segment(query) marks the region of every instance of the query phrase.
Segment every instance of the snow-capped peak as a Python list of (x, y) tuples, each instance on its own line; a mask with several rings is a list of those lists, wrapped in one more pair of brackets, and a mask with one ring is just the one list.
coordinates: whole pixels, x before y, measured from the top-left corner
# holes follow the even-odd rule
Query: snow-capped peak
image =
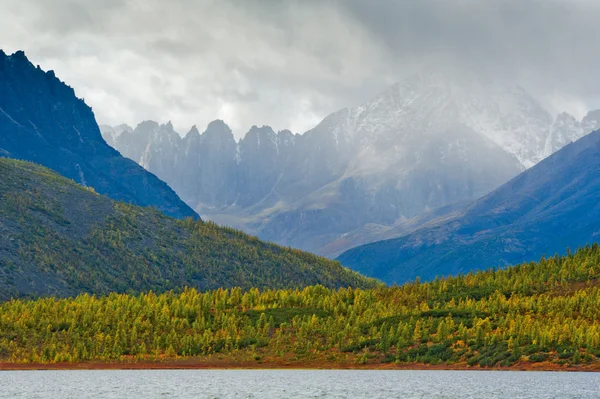
[(555, 151), (562, 142), (579, 138), (591, 129), (576, 129), (563, 133), (557, 132), (553, 124), (554, 118), (542, 105), (521, 87), (501, 84), (483, 75), (469, 76), (426, 70), (394, 85), (363, 105), (349, 109), (345, 109), (332, 114), (321, 123), (321, 129), (327, 130), (336, 145), (349, 140), (356, 149), (365, 149), (380, 143), (401, 145), (406, 139), (415, 135), (433, 135), (446, 134), (447, 129), (454, 127), (466, 128), (480, 134), (517, 159), (523, 169), (530, 167), (549, 155), (549, 151)]

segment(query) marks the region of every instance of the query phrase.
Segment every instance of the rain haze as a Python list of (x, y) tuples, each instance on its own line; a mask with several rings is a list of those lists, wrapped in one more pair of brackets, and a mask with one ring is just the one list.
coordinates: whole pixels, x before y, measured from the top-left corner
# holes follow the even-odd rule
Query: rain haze
[(600, 13), (600, 2), (582, 0), (432, 1), (314, 1), (218, 0), (214, 1), (102, 0), (0, 0), (0, 48), (9, 53), (23, 49), (31, 61), (45, 69), (52, 69), (92, 106), (100, 124), (127, 123), (134, 126), (142, 120), (171, 121), (182, 135), (195, 123), (201, 129), (213, 119), (224, 119), (239, 138), (253, 125), (270, 125), (274, 128), (303, 132), (335, 110), (364, 102), (388, 86), (425, 66), (468, 73), (482, 73), (526, 88), (552, 110), (569, 112), (580, 118), (589, 110), (600, 106), (600, 85), (597, 17)]

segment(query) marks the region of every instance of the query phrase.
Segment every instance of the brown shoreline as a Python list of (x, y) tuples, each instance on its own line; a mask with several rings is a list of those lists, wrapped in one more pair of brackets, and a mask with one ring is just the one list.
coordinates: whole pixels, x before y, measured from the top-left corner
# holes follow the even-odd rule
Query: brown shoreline
[(214, 370), (267, 369), (348, 370), (451, 370), (474, 371), (555, 371), (582, 372), (600, 372), (600, 364), (576, 365), (562, 365), (547, 362), (537, 363), (529, 363), (523, 362), (507, 367), (494, 367), (490, 368), (472, 367), (465, 364), (443, 364), (435, 365), (419, 363), (374, 363), (368, 364), (313, 362), (274, 362), (268, 361), (262, 362), (242, 361), (234, 362), (226, 360), (199, 361), (192, 359), (184, 359), (158, 362), (145, 361), (141, 362), (88, 362), (66, 363), (0, 363), (0, 371), (17, 370), (172, 370), (176, 369), (183, 370)]

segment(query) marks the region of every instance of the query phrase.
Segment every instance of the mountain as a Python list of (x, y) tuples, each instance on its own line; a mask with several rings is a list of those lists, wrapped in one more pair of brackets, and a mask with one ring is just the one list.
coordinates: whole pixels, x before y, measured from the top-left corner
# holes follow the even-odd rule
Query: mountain
[(24, 296), (71, 296), (79, 293), (106, 294), (113, 292), (166, 291), (187, 286), (202, 290), (236, 286), (246, 289), (253, 287), (286, 288), (321, 284), (327, 287), (371, 287), (379, 284), (342, 267), (337, 263), (314, 255), (264, 242), (233, 229), (217, 227), (213, 222), (195, 221), (191, 218), (181, 220), (169, 217), (156, 210), (114, 201), (36, 164), (0, 157), (0, 300)]
[(428, 280), (440, 275), (450, 275), (493, 266), (502, 266), (532, 261), (544, 255), (549, 256), (563, 252), (568, 247), (573, 249), (600, 240), (600, 131), (596, 131), (567, 146), (510, 181), (496, 190), (460, 210), (444, 214), (411, 233), (396, 239), (381, 241), (350, 249), (338, 258), (343, 264), (366, 275), (377, 277), (388, 283), (401, 283), (419, 277)]
[(0, 50), (0, 155), (36, 162), (112, 198), (144, 206), (154, 206), (169, 215), (177, 217), (199, 217), (196, 213), (179, 198), (169, 186), (131, 160), (123, 157), (105, 142), (96, 123), (93, 112), (82, 100), (77, 98), (72, 88), (60, 81), (52, 71), (45, 72), (33, 66), (22, 51), (9, 56)]
[(112, 147), (114, 147), (116, 142), (121, 134), (125, 132), (131, 133), (133, 130), (131, 127), (125, 124), (121, 124), (113, 127), (106, 125), (99, 125), (100, 132), (107, 143)]
[(561, 147), (600, 126), (598, 114), (592, 114), (580, 121), (564, 113), (556, 119), (522, 88), (505, 86), (480, 76), (466, 77), (427, 71), (395, 85), (365, 104), (333, 113), (305, 134), (293, 134), (288, 131), (274, 132), (269, 126), (253, 127), (237, 144), (230, 129), (221, 121), (212, 122), (202, 135), (195, 127), (182, 139), (169, 126), (145, 121), (129, 134), (122, 134), (115, 143), (116, 148), (170, 184), (189, 205), (209, 219), (245, 230), (265, 239), (334, 257), (348, 248), (390, 235), (406, 233), (408, 224), (413, 229), (416, 216), (440, 207), (463, 201), (471, 201), (491, 191)]

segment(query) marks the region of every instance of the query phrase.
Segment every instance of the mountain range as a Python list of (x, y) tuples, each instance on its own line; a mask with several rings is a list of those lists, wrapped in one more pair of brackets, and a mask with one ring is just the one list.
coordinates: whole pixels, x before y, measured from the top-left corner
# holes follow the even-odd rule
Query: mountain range
[(154, 206), (169, 215), (177, 217), (198, 217), (197, 213), (184, 203), (168, 185), (130, 159), (125, 158), (107, 144), (102, 137), (91, 108), (75, 95), (74, 90), (59, 80), (53, 71), (45, 72), (31, 63), (21, 50), (9, 56), (0, 50), (0, 155), (34, 162), (48, 167), (63, 175), (112, 198), (144, 206)]
[[(21, 51), (9, 56), (0, 54), (0, 298), (47, 295), (67, 296), (82, 292), (92, 293), (161, 291), (189, 286), (203, 290), (221, 287), (299, 287), (308, 285), (374, 287), (379, 282), (360, 276), (356, 271), (391, 284), (525, 262), (597, 241), (600, 233), (600, 129), (600, 111), (589, 112), (581, 121), (564, 112), (555, 118), (521, 88), (501, 86), (490, 80), (424, 73), (396, 85), (363, 106), (337, 111), (304, 135), (255, 126), (238, 142), (224, 121), (212, 121), (202, 134), (195, 126), (182, 138), (171, 125), (146, 120), (134, 129), (126, 125), (98, 127), (91, 109), (52, 73), (33, 66)], [(331, 255), (354, 245), (337, 258), (353, 272), (333, 261), (291, 248), (268, 243), (233, 228), (202, 221), (192, 208), (203, 211), (210, 219), (258, 233), (262, 238)], [(167, 181), (189, 205), (185, 204), (161, 178)]]
[(405, 234), (432, 217), (423, 215), (445, 206), (456, 208), (486, 194), (567, 144), (600, 127), (600, 111), (591, 112), (580, 121), (566, 113), (554, 117), (524, 89), (500, 84), (491, 79), (476, 75), (467, 77), (427, 70), (393, 86), (363, 105), (334, 112), (305, 134), (294, 134), (287, 130), (276, 132), (268, 126), (253, 126), (241, 140), (236, 141), (229, 127), (222, 121), (211, 122), (202, 134), (194, 126), (183, 138), (175, 131), (171, 123), (143, 122), (133, 129), (125, 125), (115, 127), (101, 126), (105, 140), (126, 156), (169, 183), (185, 202), (208, 219), (244, 230), (265, 239), (332, 257), (352, 247), (379, 239)]
[(600, 240), (600, 131), (596, 131), (567, 146), (487, 195), (458, 210), (441, 211), (418, 229), (399, 238), (381, 241), (350, 249), (338, 258), (343, 264), (367, 275), (377, 277), (388, 283), (401, 283), (420, 277), (427, 280), (443, 275), (451, 275), (494, 266), (503, 266), (533, 261), (542, 257), (562, 253), (569, 247), (573, 250), (577, 248)]

